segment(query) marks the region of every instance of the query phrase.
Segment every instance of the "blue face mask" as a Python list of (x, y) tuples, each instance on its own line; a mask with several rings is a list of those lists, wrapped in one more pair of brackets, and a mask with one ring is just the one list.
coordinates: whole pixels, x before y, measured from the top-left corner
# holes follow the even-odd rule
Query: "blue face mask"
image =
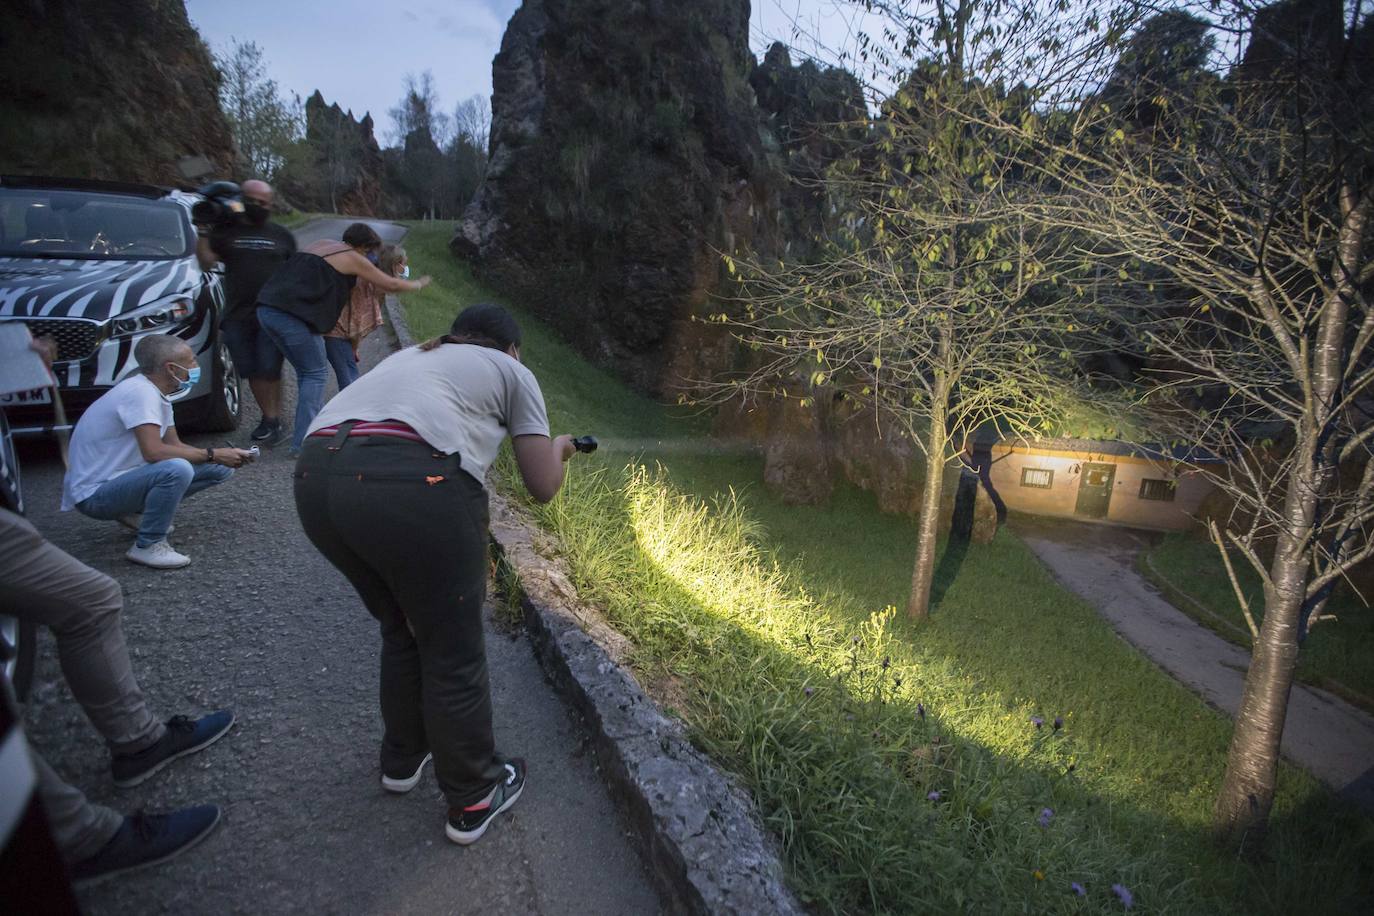
[(172, 366), (187, 372), (188, 376), (186, 380), (178, 380), (178, 388), (176, 393), (183, 393), (191, 389), (200, 380), (201, 370), (199, 365), (195, 365), (188, 369), (177, 364), (173, 363)]
[(372, 263), (374, 266), (378, 264), (379, 260), (379, 254), (376, 252), (370, 252), (365, 255), (368, 261)]

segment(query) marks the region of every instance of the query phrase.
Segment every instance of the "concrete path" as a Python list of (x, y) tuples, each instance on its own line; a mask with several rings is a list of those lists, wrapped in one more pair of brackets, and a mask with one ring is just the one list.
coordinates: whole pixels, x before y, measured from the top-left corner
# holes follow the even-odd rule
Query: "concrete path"
[[(382, 728), (377, 704), (379, 639), (375, 624), (341, 575), (314, 550), (300, 529), (292, 495), (292, 464), (282, 447), (180, 507), (172, 543), (195, 561), (185, 570), (155, 572), (123, 560), (131, 534), (119, 526), (57, 511), (62, 469), (54, 448), (29, 442), (21, 455), (31, 519), (56, 544), (120, 581), (125, 595), (124, 625), (137, 675), (155, 714), (197, 713), (232, 705), (238, 723), (222, 741), (127, 792), (112, 787), (106, 750), (65, 687), (49, 635), (42, 633), (35, 689), (25, 720), (31, 741), (56, 769), (95, 800), (124, 812), (214, 802), (224, 807), (224, 821), (203, 844), (170, 862), (81, 890), (80, 905), (87, 914), (311, 913), (406, 914), (655, 914), (663, 909), (637, 854), (639, 841), (620, 820), (587, 744), (587, 730), (548, 683), (525, 636), (487, 620), (486, 635), (498, 747), (529, 761), (529, 783), (520, 801), (475, 845), (461, 849), (443, 837), (445, 808), (430, 766), (409, 796), (390, 796), (378, 786), (377, 748)], [(364, 341), (364, 366), (372, 366), (394, 346), (386, 327)], [(231, 440), (244, 441), (259, 418), (252, 408)], [(285, 416), (292, 416), (295, 389), (288, 369)], [(196, 445), (222, 445), (223, 435), (187, 437)]]
[[(1066, 587), (1096, 607), (1121, 635), (1172, 676), (1202, 696), (1209, 703), (1234, 716), (1240, 701), (1250, 654), (1198, 624), (1167, 601), (1135, 569), (1136, 554), (1149, 545), (1150, 534), (1108, 526), (1023, 516), (1015, 519), (1010, 526)], [(1296, 684), (1291, 694), (1282, 745), (1283, 756), (1370, 811), (1374, 811), (1374, 718), (1326, 691)]]
[(300, 247), (322, 239), (340, 240), (343, 232), (348, 226), (356, 222), (363, 222), (371, 226), (385, 242), (393, 244), (401, 241), (407, 230), (405, 226), (390, 221), (374, 219), (358, 219), (329, 217), (315, 220), (296, 228), (293, 232)]

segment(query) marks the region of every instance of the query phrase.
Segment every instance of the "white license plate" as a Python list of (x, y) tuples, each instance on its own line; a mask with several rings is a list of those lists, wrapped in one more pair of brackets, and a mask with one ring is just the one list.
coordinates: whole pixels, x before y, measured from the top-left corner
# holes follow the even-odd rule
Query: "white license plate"
[(40, 388), (26, 391), (22, 391), (5, 394), (0, 394), (0, 406), (40, 405), (52, 403), (51, 390), (48, 388)]

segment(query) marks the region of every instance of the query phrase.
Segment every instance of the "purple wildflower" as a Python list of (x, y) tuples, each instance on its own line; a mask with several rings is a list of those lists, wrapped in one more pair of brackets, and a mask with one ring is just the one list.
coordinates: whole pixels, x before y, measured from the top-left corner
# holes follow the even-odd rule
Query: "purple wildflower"
[(881, 663), (881, 667), (886, 670), (890, 665), (890, 656), (885, 656)]
[(1038, 820), (1039, 825), (1043, 828), (1047, 828), (1052, 820), (1054, 813), (1052, 809), (1047, 807), (1042, 809), (1039, 815)]
[(804, 689), (804, 693), (808, 698), (814, 695), (814, 688), (810, 686), (806, 686)]
[(860, 637), (856, 635), (852, 637), (852, 642), (855, 646), (856, 645), (860, 642)]
[(901, 687), (903, 682), (901, 677), (894, 677), (894, 687), (899, 688)]
[(1133, 896), (1129, 890), (1123, 885), (1118, 883), (1111, 886), (1112, 891), (1121, 901), (1125, 909), (1130, 909), (1133, 905)]
[(937, 790), (933, 790), (927, 794), (928, 800), (932, 802), (938, 802), (941, 797), (941, 792)]
[(1086, 896), (1086, 891), (1084, 887), (1077, 882), (1071, 882), (1071, 889), (1077, 896), (1081, 897)]
[(1038, 729), (1042, 727), (1044, 723), (1043, 717), (1037, 715), (1030, 717), (1030, 722)]
[(1060, 730), (1063, 727), (1064, 721), (1062, 716), (1056, 716), (1053, 722), (1053, 729), (1056, 731)]
[(926, 711), (924, 706), (922, 702), (918, 702), (917, 710), (917, 714), (919, 718), (923, 720), (925, 717)]

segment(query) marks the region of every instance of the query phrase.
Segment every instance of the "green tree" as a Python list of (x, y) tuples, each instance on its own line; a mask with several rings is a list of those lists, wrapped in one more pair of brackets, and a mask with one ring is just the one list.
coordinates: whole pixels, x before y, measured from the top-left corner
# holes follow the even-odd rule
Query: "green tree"
[(219, 100), (240, 155), (250, 172), (269, 181), (274, 180), (291, 152), (292, 145), (303, 136), (303, 117), (299, 98), (290, 101), (283, 99), (275, 81), (269, 78), (261, 49), (256, 43), (233, 40), (225, 53), (215, 55), (215, 63), (220, 73)]
[(778, 263), (740, 257), (740, 310), (721, 316), (758, 357), (757, 367), (718, 389), (725, 395), (835, 386), (894, 418), (925, 452), (925, 475), (907, 614), (915, 618), (928, 615), (937, 548), (939, 509), (946, 470), (978, 427), (994, 423), (1006, 433), (1033, 433), (1053, 422), (1075, 369), (1064, 346), (1083, 307), (1057, 283), (1078, 261), (1066, 233), (1041, 231), (1024, 217), (1013, 150), (1019, 138), (976, 126), (983, 121), (1013, 119), (1029, 110), (1026, 89), (1005, 90), (1005, 77), (1012, 73), (1062, 79), (1041, 50), (1047, 40), (1097, 40), (1109, 23), (1089, 16), (1070, 17), (1070, 4), (1049, 18), (1037, 5), (983, 0), (936, 0), (918, 4), (866, 3), (887, 17), (882, 39), (864, 39), (859, 57), (897, 91), (885, 100), (864, 150), (829, 169), (824, 191), (845, 217), (816, 259)]

